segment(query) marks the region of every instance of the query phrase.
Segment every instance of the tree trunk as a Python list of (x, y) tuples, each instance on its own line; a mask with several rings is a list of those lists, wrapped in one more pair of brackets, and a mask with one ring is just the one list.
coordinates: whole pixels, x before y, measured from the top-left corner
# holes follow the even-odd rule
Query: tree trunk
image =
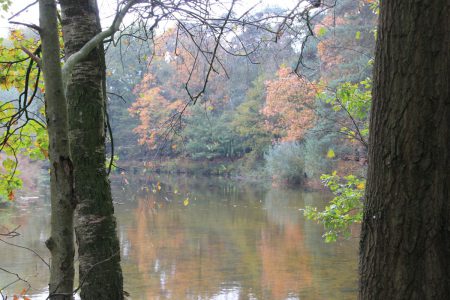
[(49, 157), (51, 165), (51, 235), (46, 244), (51, 253), (51, 262), (49, 292), (52, 299), (72, 299), (74, 275), (74, 240), (73, 215), (75, 203), (73, 193), (73, 168), (69, 153), (67, 114), (66, 100), (64, 94), (60, 60), (60, 48), (58, 34), (56, 5), (54, 0), (39, 0), (40, 21), (43, 62), (42, 66), (46, 91), (45, 93), (47, 122), (49, 139)]
[[(74, 164), (75, 193), (78, 204), (75, 214), (75, 231), (77, 239), (80, 265), (80, 280), (83, 284), (81, 290), (81, 299), (123, 299), (123, 282), (120, 264), (120, 248), (116, 233), (116, 223), (109, 182), (105, 168), (105, 101), (102, 82), (105, 77), (103, 46), (99, 46), (89, 54), (87, 58), (77, 64), (74, 68), (71, 78), (68, 82), (67, 93), (69, 116), (69, 133), (71, 149), (71, 154)], [(90, 0), (61, 0), (62, 26), (66, 58), (78, 51), (81, 47), (101, 30), (96, 1)]]
[(446, 0), (428, 1), (388, 0), (381, 2), (381, 6), (374, 75), (374, 97), (370, 125), (371, 130), (369, 158), (368, 181), (361, 238), (360, 259), (360, 299), (448, 299), (450, 292), (450, 198), (449, 191), (450, 179), (450, 3)]

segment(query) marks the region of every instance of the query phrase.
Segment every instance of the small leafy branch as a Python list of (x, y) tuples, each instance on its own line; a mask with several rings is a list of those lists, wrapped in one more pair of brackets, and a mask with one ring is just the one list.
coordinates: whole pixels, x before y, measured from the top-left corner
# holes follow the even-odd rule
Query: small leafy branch
[(304, 215), (309, 219), (324, 225), (325, 231), (323, 235), (326, 242), (335, 242), (340, 235), (347, 238), (351, 236), (350, 226), (355, 223), (360, 223), (362, 219), (362, 209), (365, 186), (365, 179), (360, 179), (352, 175), (341, 177), (335, 172), (331, 174), (325, 174), (320, 177), (323, 182), (332, 192), (335, 196), (329, 203), (322, 212), (315, 207), (307, 206), (304, 211)]
[(371, 100), (372, 96), (371, 92), (372, 86), (370, 78), (365, 80), (355, 84), (354, 83), (346, 82), (338, 86), (336, 90), (331, 93), (326, 91), (320, 94), (319, 95), (319, 99), (331, 105), (333, 110), (336, 112), (343, 112), (348, 124), (342, 124), (339, 132), (351, 139), (360, 142), (367, 150), (368, 146), (367, 138), (369, 133), (368, 128), (368, 118), (371, 105)]

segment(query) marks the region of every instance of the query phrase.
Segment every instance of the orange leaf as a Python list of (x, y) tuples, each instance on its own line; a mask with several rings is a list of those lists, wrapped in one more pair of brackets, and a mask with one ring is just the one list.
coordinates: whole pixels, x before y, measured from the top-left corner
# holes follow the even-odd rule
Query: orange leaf
[(41, 149), (42, 154), (46, 157), (44, 158), (47, 158), (48, 160), (49, 155), (48, 151), (42, 148)]

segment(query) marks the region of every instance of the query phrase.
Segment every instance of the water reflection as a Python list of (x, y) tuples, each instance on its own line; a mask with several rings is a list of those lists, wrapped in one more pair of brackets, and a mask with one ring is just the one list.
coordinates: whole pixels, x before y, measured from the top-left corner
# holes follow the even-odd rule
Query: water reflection
[[(118, 232), (122, 249), (125, 288), (131, 295), (132, 299), (276, 299), (356, 299), (356, 240), (327, 245), (321, 239), (321, 227), (303, 219), (300, 209), (306, 204), (324, 202), (324, 195), (317, 193), (308, 193), (286, 189), (273, 189), (253, 184), (245, 184), (217, 178), (157, 177), (141, 177), (127, 179), (119, 178), (113, 184), (119, 228)], [(43, 241), (48, 233), (48, 206), (41, 203), (32, 209), (16, 209), (9, 212), (9, 224), (22, 224), (22, 236), (13, 241), (35, 248), (48, 257)], [(20, 253), (0, 245), (1, 267), (7, 267), (27, 276), (34, 287), (33, 294), (46, 287), (48, 271), (44, 265), (26, 251)], [(8, 289), (8, 293), (21, 291), (18, 285)], [(0, 284), (6, 280), (5, 275), (0, 272)], [(0, 212), (2, 220), (6, 214)]]
[[(133, 218), (126, 233), (129, 243), (127, 247), (129, 255), (125, 260), (125, 271), (139, 276), (127, 276), (129, 289), (139, 291), (136, 299), (354, 299), (356, 282), (356, 242), (350, 241), (326, 246), (321, 239), (321, 228), (304, 220), (300, 210), (306, 202), (323, 201), (324, 195), (284, 189), (271, 189), (215, 179), (194, 178), (168, 181), (163, 178), (151, 178), (146, 182), (140, 182), (139, 186), (149, 186), (148, 192), (145, 188), (137, 195)], [(184, 206), (182, 200), (188, 194), (191, 200), (189, 206)], [(154, 194), (151, 190), (159, 181), (162, 188)], [(165, 191), (179, 191), (178, 195)]]
[[(16, 207), (4, 207), (0, 209), (0, 231), (4, 233), (17, 227), (20, 226), (17, 230), (21, 235), (13, 238), (1, 237), (4, 242), (0, 242), (0, 267), (17, 274), (22, 278), (27, 280), (31, 285), (30, 293), (36, 294), (42, 292), (46, 287), (49, 274), (49, 270), (46, 264), (39, 259), (35, 254), (28, 250), (10, 245), (5, 243), (12, 243), (32, 249), (46, 261), (48, 262), (48, 252), (44, 244), (49, 232), (49, 206), (41, 202), (32, 202), (24, 201), (19, 198)], [(11, 285), (3, 291), (5, 295), (19, 294), (22, 289), (28, 286), (25, 282), (18, 281), (17, 284)], [(0, 289), (17, 280), (16, 275), (0, 272)]]

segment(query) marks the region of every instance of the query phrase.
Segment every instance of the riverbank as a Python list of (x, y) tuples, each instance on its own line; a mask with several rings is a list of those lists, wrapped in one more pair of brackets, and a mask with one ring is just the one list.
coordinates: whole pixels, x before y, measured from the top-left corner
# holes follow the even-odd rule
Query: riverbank
[(319, 177), (315, 178), (304, 176), (301, 182), (291, 182), (275, 179), (271, 177), (266, 173), (262, 162), (256, 165), (255, 169), (249, 169), (245, 160), (216, 159), (214, 160), (192, 160), (185, 158), (171, 158), (171, 159), (152, 161), (127, 161), (119, 162), (119, 168), (115, 171), (119, 173), (124, 172), (134, 175), (141, 174), (163, 174), (204, 176), (223, 177), (248, 183), (256, 183), (276, 187), (284, 187), (300, 188), (304, 190), (315, 191), (323, 191), (328, 190), (321, 181)]

